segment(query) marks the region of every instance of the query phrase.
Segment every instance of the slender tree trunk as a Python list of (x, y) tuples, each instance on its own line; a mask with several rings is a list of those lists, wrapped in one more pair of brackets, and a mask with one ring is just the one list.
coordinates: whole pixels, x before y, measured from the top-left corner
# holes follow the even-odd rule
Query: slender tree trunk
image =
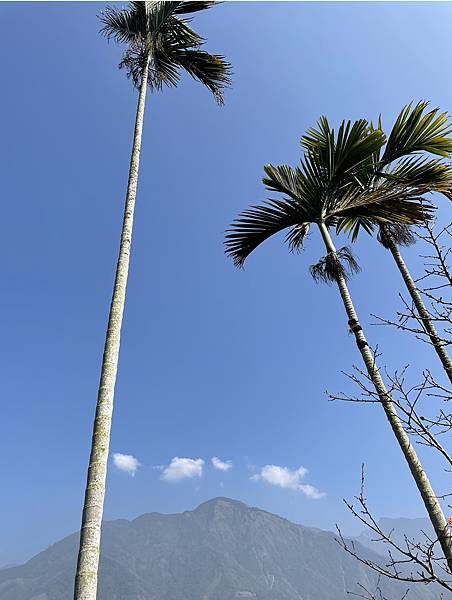
[[(452, 535), (449, 529), (439, 502), (427, 476), (396, 411), (392, 398), (387, 390), (366, 339), (356, 313), (344, 275), (338, 274), (337, 283), (348, 318), (348, 322), (365, 365), (368, 375), (374, 386), (394, 434), (407, 462), (412, 475), (415, 481), (436, 534), (438, 538), (449, 568), (452, 573)], [(328, 253), (337, 253), (328, 230), (324, 223), (318, 223)]]
[(82, 519), (79, 550), (74, 593), (74, 600), (95, 600), (97, 592), (97, 579), (104, 498), (114, 394), (119, 353), (121, 329), (125, 301), (137, 184), (148, 72), (148, 63), (143, 70), (137, 109), (131, 158), (119, 254), (106, 336), (94, 424)]
[(417, 311), (424, 329), (431, 341), (448, 377), (452, 384), (452, 362), (445, 346), (439, 337), (432, 321), (414, 281), (413, 280), (394, 239), (385, 229), (384, 234), (386, 243), (393, 256)]

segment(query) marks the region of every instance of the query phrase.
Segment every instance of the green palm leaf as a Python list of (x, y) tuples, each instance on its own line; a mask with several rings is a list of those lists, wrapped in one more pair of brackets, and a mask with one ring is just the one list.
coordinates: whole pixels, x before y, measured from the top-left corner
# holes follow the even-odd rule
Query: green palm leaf
[[(355, 241), (361, 228), (370, 234), (377, 223), (399, 222), (403, 223), (418, 222), (421, 216), (428, 217), (431, 210), (428, 203), (420, 196), (431, 191), (438, 191), (447, 194), (451, 188), (451, 167), (440, 159), (429, 159), (424, 156), (414, 154), (423, 151), (442, 155), (452, 150), (451, 129), (448, 116), (436, 109), (424, 115), (427, 102), (420, 102), (411, 111), (411, 105), (404, 108), (397, 119), (381, 156), (381, 147), (346, 173), (341, 174), (345, 192), (336, 193), (335, 206), (330, 213), (346, 220), (337, 222), (337, 231), (347, 231)], [(311, 129), (301, 140), (302, 147), (321, 157), (331, 154), (331, 139), (327, 120), (323, 117), (318, 123), (317, 128)], [(368, 216), (358, 215), (358, 211), (362, 210), (363, 203), (371, 206), (372, 224)], [(370, 131), (381, 131), (381, 118), (379, 118), (377, 129), (370, 125)], [(347, 216), (343, 211), (344, 207), (349, 207)], [(423, 199), (423, 204), (420, 210), (416, 208)], [(389, 207), (394, 214), (392, 218), (388, 213)], [(383, 200), (385, 205), (381, 215), (382, 205)], [(362, 135), (366, 135), (363, 126)]]
[(423, 222), (431, 215), (432, 207), (424, 196), (427, 192), (451, 189), (452, 169), (440, 159), (428, 159), (422, 156), (404, 156), (394, 163), (380, 157), (386, 141), (379, 120), (377, 129), (362, 119), (355, 122), (342, 122), (336, 135), (325, 117), (321, 117), (316, 128), (310, 129), (300, 140), (305, 155), (298, 167), (266, 165), (263, 182), (268, 190), (282, 194), (282, 200), (272, 200), (243, 212), (226, 233), (226, 253), (231, 255), (236, 265), (241, 266), (252, 251), (271, 236), (290, 227), (286, 240), (291, 250), (300, 249), (311, 223), (325, 224), (328, 228), (335, 227), (337, 232), (346, 231), (355, 241), (361, 228), (370, 234), (378, 226), (391, 225), (398, 228)]
[(340, 126), (336, 137), (334, 130), (330, 128), (327, 118), (323, 116), (319, 120), (316, 128), (309, 129), (299, 142), (307, 155), (313, 154), (319, 157), (325, 175), (332, 183), (348, 172), (369, 159), (375, 153), (379, 152), (385, 142), (385, 137), (381, 130), (371, 128), (365, 119), (361, 119), (352, 124), (348, 121), (343, 121)]
[(426, 113), (425, 112), (429, 102), (421, 101), (412, 109), (412, 104), (406, 105), (398, 116), (389, 136), (383, 156), (384, 162), (389, 162), (412, 153), (422, 151), (446, 157), (452, 152), (452, 140), (451, 136), (452, 128), (449, 115), (445, 112), (440, 113), (438, 107)]
[(174, 9), (175, 14), (183, 14), (192, 13), (208, 9), (216, 4), (218, 4), (221, 2), (213, 1), (183, 1), (181, 2), (173, 2), (174, 5), (179, 5)]
[(99, 14), (99, 20), (104, 24), (101, 29), (101, 33), (106, 36), (108, 40), (112, 39), (118, 43), (135, 43), (141, 36), (146, 34), (142, 17), (139, 11), (136, 11), (131, 8), (127, 9), (119, 10), (113, 7), (109, 6)]
[(451, 166), (438, 159), (429, 159), (423, 156), (406, 156), (398, 161), (393, 167), (380, 173), (381, 178), (388, 180), (390, 179), (399, 181), (407, 185), (418, 186), (425, 186), (426, 191), (437, 191), (441, 192), (449, 188), (451, 176)]
[(300, 248), (310, 225), (305, 222), (306, 218), (302, 208), (295, 201), (287, 200), (269, 200), (259, 206), (252, 206), (238, 217), (226, 233), (226, 253), (232, 257), (235, 265), (241, 268), (250, 253), (271, 236), (290, 227), (293, 228), (286, 238), (291, 249), (296, 249)]
[(129, 3), (127, 8), (108, 7), (98, 16), (103, 25), (101, 32), (108, 38), (127, 46), (119, 66), (124, 69), (135, 85), (139, 87), (144, 66), (149, 64), (148, 84), (151, 89), (159, 90), (164, 86), (176, 86), (180, 80), (182, 70), (186, 72), (206, 86), (213, 94), (219, 104), (223, 104), (223, 92), (230, 84), (231, 68), (222, 55), (211, 54), (201, 49), (206, 41), (189, 26), (190, 18), (179, 16), (198, 12), (212, 7), (218, 2), (194, 2), (137, 1)]
[(225, 61), (224, 56), (210, 54), (201, 50), (182, 50), (184, 51), (175, 52), (170, 55), (172, 63), (182, 68), (194, 78), (204, 84), (213, 94), (219, 104), (223, 104), (223, 89), (229, 85), (229, 70), (224, 69)]

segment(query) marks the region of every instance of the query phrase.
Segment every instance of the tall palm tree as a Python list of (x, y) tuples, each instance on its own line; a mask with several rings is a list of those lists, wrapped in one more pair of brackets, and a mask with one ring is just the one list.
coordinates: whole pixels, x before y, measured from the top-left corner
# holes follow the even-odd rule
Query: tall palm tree
[(120, 66), (126, 70), (139, 92), (120, 246), (103, 356), (82, 520), (74, 596), (75, 600), (92, 600), (96, 599), (100, 539), (114, 392), (120, 344), (120, 337), (128, 273), (145, 104), (146, 90), (160, 90), (164, 85), (176, 86), (179, 81), (181, 71), (186, 71), (210, 90), (219, 104), (223, 103), (223, 90), (230, 82), (230, 66), (222, 56), (210, 54), (201, 49), (205, 41), (189, 25), (191, 20), (184, 15), (207, 9), (216, 3), (210, 1), (176, 2), (148, 2), (139, 1), (130, 3), (126, 9), (107, 8), (99, 17), (103, 25), (102, 32), (110, 39), (127, 45)]
[[(327, 119), (323, 117), (319, 122), (318, 130), (310, 130), (307, 137), (321, 137), (325, 142), (319, 150), (311, 150), (306, 140), (302, 139), (305, 154), (298, 167), (268, 165), (264, 167), (265, 175), (263, 181), (268, 191), (280, 193), (284, 196), (247, 209), (235, 220), (226, 234), (226, 253), (232, 257), (236, 266), (241, 267), (251, 252), (271, 236), (287, 229), (286, 240), (293, 251), (301, 248), (311, 226), (317, 226), (328, 254), (310, 270), (315, 279), (337, 284), (351, 330), (371, 381), (415, 481), (449, 566), (452, 572), (452, 540), (443, 512), (426, 474), (396, 411), (392, 398), (385, 385), (362, 328), (347, 285), (348, 272), (358, 271), (358, 265), (347, 247), (336, 250), (329, 230), (344, 227), (343, 223), (360, 222), (361, 226), (406, 225), (421, 222), (430, 210), (428, 203), (423, 204), (422, 195), (425, 190), (425, 180), (407, 182), (395, 175), (382, 179), (377, 190), (369, 186), (362, 189), (353, 182), (368, 161), (373, 161), (384, 145), (385, 137), (380, 130), (371, 128), (364, 119), (352, 124), (343, 122), (337, 133), (330, 129)], [(431, 167), (430, 184), (443, 180), (452, 181), (452, 171), (446, 164)]]
[[(358, 176), (354, 175), (354, 183), (362, 189), (376, 189), (387, 179), (395, 176), (407, 183), (414, 183), (419, 186), (425, 184), (425, 191), (437, 191), (447, 194), (449, 190), (447, 177), (431, 181), (431, 175), (438, 167), (441, 171), (442, 159), (430, 159), (425, 154), (432, 154), (447, 158), (452, 152), (452, 127), (449, 116), (446, 112), (440, 113), (438, 108), (426, 112), (428, 102), (420, 101), (412, 108), (411, 104), (404, 107), (398, 116), (390, 133), (386, 145), (361, 166)], [(391, 252), (415, 307), (425, 332), (429, 338), (451, 383), (452, 383), (452, 363), (443, 340), (438, 334), (420, 293), (398, 247), (410, 245), (416, 241), (416, 237), (406, 225), (379, 224), (377, 228), (379, 241)], [(312, 130), (302, 138), (302, 145), (313, 152), (326, 148), (326, 132), (320, 127), (318, 131)], [(343, 228), (352, 234), (353, 240), (357, 237), (361, 227), (370, 233), (376, 227), (365, 219), (354, 218), (341, 221), (339, 229)], [(377, 126), (381, 130), (381, 118)]]
[[(438, 107), (424, 114), (428, 102), (419, 102), (410, 112), (411, 104), (402, 110), (395, 123), (389, 136), (383, 157), (384, 165), (386, 170), (397, 157), (411, 157), (417, 153), (424, 152), (446, 157), (452, 153), (452, 128), (448, 113), (439, 113)], [(379, 239), (384, 247), (390, 250), (404, 281), (421, 321), (422, 325), (434, 348), (451, 383), (452, 383), (452, 362), (448, 354), (446, 347), (438, 334), (420, 293), (402, 256), (398, 246), (406, 246), (414, 243), (415, 238), (408, 228), (392, 228), (388, 226), (383, 226), (380, 231)], [(448, 188), (441, 184), (436, 191), (448, 193)]]
[(379, 231), (378, 238), (382, 245), (390, 251), (402, 276), (403, 280), (415, 307), (421, 324), (425, 332), (429, 338), (445, 371), (450, 383), (452, 383), (452, 361), (449, 355), (444, 341), (438, 334), (430, 314), (427, 309), (421, 295), (400, 251), (400, 246), (408, 246), (416, 242), (416, 238), (408, 227), (399, 227), (384, 226)]

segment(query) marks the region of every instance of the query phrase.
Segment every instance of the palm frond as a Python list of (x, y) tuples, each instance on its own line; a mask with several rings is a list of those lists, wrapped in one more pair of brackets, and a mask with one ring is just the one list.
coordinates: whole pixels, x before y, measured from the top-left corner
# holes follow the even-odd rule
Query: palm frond
[(413, 186), (402, 183), (395, 179), (386, 181), (374, 189), (349, 188), (343, 193), (342, 197), (338, 197), (336, 204), (330, 215), (336, 219), (336, 232), (345, 231), (350, 235), (355, 242), (361, 228), (371, 234), (376, 225), (391, 224), (411, 225), (420, 223), (430, 218), (433, 208), (431, 204), (425, 199), (424, 195), (428, 190), (425, 185)]
[(269, 191), (274, 191), (282, 193), (296, 200), (298, 198), (297, 181), (297, 174), (295, 169), (287, 165), (274, 166), (269, 164), (264, 166), (264, 171), (267, 176), (263, 178), (263, 183)]
[(142, 2), (133, 2), (133, 4), (136, 8), (137, 11), (142, 13), (146, 23), (146, 28), (147, 36), (155, 39), (163, 30), (168, 28), (168, 24), (177, 20), (173, 18), (178, 2), (150, 0)]
[[(379, 159), (379, 152), (370, 156), (347, 173), (343, 179), (343, 188), (336, 193), (333, 205), (329, 207), (329, 215), (338, 218), (337, 231), (346, 230), (355, 242), (361, 228), (371, 234), (377, 224), (392, 223), (399, 225), (420, 223), (431, 215), (431, 207), (422, 196), (431, 191), (447, 192), (452, 186), (452, 168), (440, 159), (429, 159), (424, 156), (405, 156), (394, 165), (385, 158)], [(309, 146), (321, 146), (325, 139), (325, 135), (315, 135), (310, 134)], [(402, 112), (401, 122), (409, 121), (409, 107)], [(415, 114), (419, 114), (425, 108), (421, 103)], [(379, 119), (377, 128), (381, 129), (381, 119)], [(436, 122), (430, 114), (429, 122)], [(420, 150), (419, 138), (416, 148)]]
[[(148, 59), (148, 54), (146, 46), (138, 41), (130, 44), (124, 53), (121, 61), (119, 64), (119, 68), (125, 70), (128, 78), (132, 80), (135, 87), (138, 88), (140, 87), (143, 69)], [(150, 85), (152, 85), (152, 78), (150, 78), (151, 81)]]
[(223, 56), (210, 54), (207, 52), (199, 50), (185, 50), (171, 54), (171, 60), (176, 64), (181, 67), (195, 79), (204, 84), (213, 94), (216, 100), (220, 105), (224, 103), (223, 94), (224, 89), (230, 86), (231, 65), (227, 62)]
[(307, 218), (304, 220), (315, 221), (322, 217), (322, 205), (318, 198), (324, 193), (326, 187), (324, 179), (315, 161), (307, 159), (299, 164), (301, 166), (294, 169), (287, 165), (274, 166), (269, 164), (264, 166), (264, 171), (266, 175), (262, 180), (268, 191), (273, 191), (281, 193), (296, 201), (299, 205), (303, 207), (303, 211)]
[[(166, 54), (156, 49), (149, 64), (148, 80), (148, 84), (151, 89), (160, 90), (164, 85), (172, 87), (176, 86), (180, 79), (179, 68), (172, 61), (168, 60)], [(135, 87), (139, 88), (141, 84), (143, 68), (149, 58), (148, 49), (145, 43), (138, 42), (128, 46), (119, 65), (119, 69), (125, 69), (128, 78), (132, 80)]]
[(323, 116), (319, 120), (316, 128), (310, 128), (300, 141), (302, 147), (305, 151), (307, 156), (315, 156), (322, 168), (323, 176), (333, 183), (346, 174), (365, 162), (382, 148), (385, 142), (385, 136), (381, 130), (370, 127), (366, 120), (360, 119), (352, 124), (351, 121), (343, 121), (340, 126), (336, 137), (334, 129), (331, 129), (327, 118)]
[(182, 66), (177, 59), (180, 56), (189, 52), (195, 52), (204, 42), (203, 38), (189, 27), (185, 21), (175, 18), (171, 18), (165, 25), (162, 31), (154, 40), (150, 64), (149, 83), (150, 87), (158, 90), (162, 89), (163, 85), (176, 87), (181, 78), (180, 71)]
[(141, 13), (132, 8), (126, 9), (119, 9), (108, 5), (105, 10), (98, 15), (99, 20), (104, 24), (100, 31), (108, 40), (112, 39), (118, 43), (135, 43), (141, 37), (146, 35), (146, 25)]
[(380, 150), (386, 139), (382, 131), (370, 129), (366, 120), (360, 119), (350, 127), (350, 122), (342, 124), (339, 129), (336, 144), (336, 159), (335, 157), (336, 167), (335, 174), (336, 176), (344, 174), (360, 165), (365, 161), (375, 152)]
[(328, 120), (326, 116), (322, 115), (317, 122), (317, 127), (309, 128), (306, 132), (300, 139), (300, 144), (304, 152), (305, 151), (316, 151), (320, 147), (325, 148), (329, 142), (331, 133)]
[(425, 194), (434, 191), (444, 192), (451, 187), (452, 179), (452, 171), (450, 166), (436, 159), (430, 161), (424, 157), (404, 157), (390, 170), (379, 173), (379, 179), (374, 179), (373, 184), (368, 186), (350, 186), (345, 188), (345, 192), (336, 196), (336, 202), (330, 214), (338, 219), (337, 232), (344, 230), (351, 235), (355, 242), (361, 228), (370, 234), (374, 229), (375, 225), (384, 223), (398, 225), (407, 225), (420, 223), (431, 217), (433, 206), (425, 199)]
[(175, 14), (185, 14), (192, 13), (208, 9), (215, 5), (222, 3), (218, 1), (183, 1), (181, 2), (176, 2), (172, 3), (178, 5), (175, 9)]
[(445, 163), (440, 159), (428, 159), (427, 157), (415, 155), (402, 158), (393, 166), (378, 172), (378, 176), (384, 179), (397, 181), (405, 185), (418, 187), (420, 190), (423, 186), (426, 191), (436, 191), (440, 192), (447, 191), (450, 187), (452, 180), (452, 169), (451, 165)]
[(150, 87), (157, 90), (161, 90), (164, 85), (168, 87), (176, 87), (180, 79), (180, 70), (177, 64), (172, 61), (165, 52), (163, 52), (156, 50), (153, 55), (150, 65), (150, 77), (149, 81)]
[(390, 240), (394, 241), (398, 245), (407, 247), (413, 245), (416, 241), (416, 237), (409, 226), (398, 224), (387, 224), (380, 227), (377, 236), (378, 241), (387, 249), (390, 247)]
[(176, 23), (187, 24), (191, 19), (187, 18), (183, 19), (176, 19), (174, 15), (186, 14), (203, 10), (216, 3), (214, 2), (186, 2), (162, 0), (140, 0), (129, 2), (129, 10), (133, 11), (145, 23), (146, 33), (154, 35), (161, 33), (164, 29), (168, 30)]
[[(311, 223), (324, 223), (327, 227), (348, 233), (354, 242), (362, 229), (371, 235), (375, 229), (390, 228), (401, 244), (411, 243), (411, 236), (406, 227), (422, 223), (431, 218), (433, 207), (424, 196), (435, 190), (452, 197), (452, 168), (440, 159), (429, 159), (423, 156), (401, 156), (391, 161), (381, 156), (386, 139), (379, 119), (376, 127), (362, 119), (355, 122), (343, 121), (336, 135), (325, 117), (321, 117), (315, 128), (310, 129), (300, 140), (305, 153), (298, 167), (265, 165), (264, 183), (267, 189), (283, 195), (283, 200), (272, 200), (270, 205), (254, 207), (242, 214), (229, 231), (226, 241), (227, 252), (238, 266), (242, 266), (247, 256), (268, 237), (286, 228), (290, 228), (286, 238), (291, 250), (298, 250), (302, 245)], [(329, 256), (314, 269), (314, 275), (329, 280), (340, 266), (335, 265), (336, 258)], [(428, 124), (420, 119), (427, 133), (432, 122), (438, 132), (438, 116), (429, 117)], [(426, 143), (427, 136), (417, 135), (417, 148), (429, 147)], [(410, 110), (410, 106), (400, 118), (399, 129), (409, 120)], [(356, 267), (345, 250), (341, 256), (353, 271)]]
[(309, 221), (301, 208), (295, 201), (287, 199), (283, 200), (273, 200), (267, 201), (261, 205), (253, 206), (241, 213), (226, 232), (225, 240), (226, 254), (232, 257), (235, 266), (242, 268), (247, 257), (261, 244), (271, 236), (290, 227), (294, 228), (298, 227), (298, 231), (291, 230), (286, 238), (291, 248), (299, 248), (308, 229), (304, 221)]
[(155, 46), (163, 52), (167, 53), (170, 60), (173, 53), (188, 50), (199, 49), (205, 42), (204, 38), (192, 29), (186, 20), (176, 18), (172, 18), (167, 22), (164, 31), (155, 40)]
[(131, 1), (126, 9), (109, 7), (98, 16), (103, 25), (101, 32), (108, 38), (127, 45), (120, 67), (125, 69), (128, 77), (132, 79), (135, 86), (141, 85), (143, 66), (149, 64), (148, 83), (150, 88), (160, 90), (164, 85), (176, 86), (180, 80), (180, 74), (183, 69), (211, 90), (218, 103), (223, 104), (223, 92), (230, 84), (231, 66), (223, 56), (209, 53), (200, 49), (206, 41), (189, 26), (191, 18), (181, 16), (207, 9), (218, 3), (211, 1), (176, 2), (152, 0), (154, 1)]
[(290, 252), (300, 252), (304, 245), (305, 239), (308, 234), (310, 227), (310, 223), (304, 222), (299, 224), (295, 225), (291, 228), (286, 236), (285, 240), (288, 245)]
[(335, 252), (330, 252), (317, 263), (310, 267), (310, 272), (313, 278), (316, 282), (323, 282), (329, 285), (337, 281), (341, 275), (347, 281), (351, 275), (360, 272), (360, 267), (349, 247), (344, 247)]
[(446, 157), (452, 152), (452, 126), (448, 112), (440, 113), (438, 107), (426, 113), (425, 112), (429, 102), (420, 101), (412, 109), (412, 103), (404, 107), (397, 118), (389, 136), (383, 155), (383, 160), (389, 162), (412, 153), (422, 151)]

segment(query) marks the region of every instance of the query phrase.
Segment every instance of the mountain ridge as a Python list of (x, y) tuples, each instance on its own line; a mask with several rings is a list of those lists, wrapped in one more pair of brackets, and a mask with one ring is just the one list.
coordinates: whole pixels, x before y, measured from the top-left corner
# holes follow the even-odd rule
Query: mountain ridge
[[(98, 600), (234, 600), (242, 597), (251, 600), (346, 600), (349, 591), (358, 592), (357, 582), (371, 589), (377, 586), (377, 575), (343, 551), (337, 543), (333, 533), (293, 523), (285, 518), (222, 496), (204, 502), (193, 510), (170, 514), (146, 513), (132, 520), (120, 519), (103, 523)], [(22, 565), (0, 571), (0, 600), (71, 600), (79, 533), (73, 533), (38, 554)], [(382, 590), (391, 600), (401, 598), (406, 586), (386, 579), (381, 584)], [(432, 600), (438, 597), (433, 588), (417, 587), (409, 595), (409, 600)], [(361, 554), (378, 561), (382, 558), (376, 553), (360, 545)]]

